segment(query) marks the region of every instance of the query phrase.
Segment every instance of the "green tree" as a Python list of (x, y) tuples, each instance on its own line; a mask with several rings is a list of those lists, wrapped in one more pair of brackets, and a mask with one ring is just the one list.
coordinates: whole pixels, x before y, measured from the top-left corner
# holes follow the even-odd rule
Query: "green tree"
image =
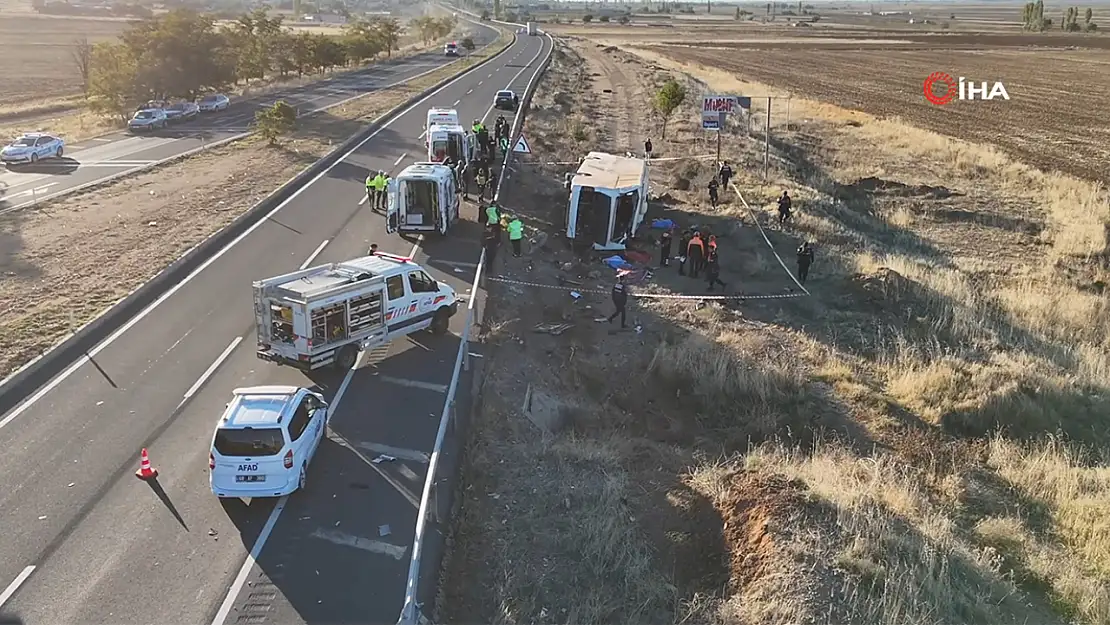
[(463, 39), (460, 43), (461, 47), (466, 50), (468, 54), (472, 53), (475, 48), (475, 43), (472, 38), (468, 36)]
[(588, 14), (583, 15), (582, 20), (582, 22), (587, 24), (593, 21), (593, 14), (586, 13)]
[(290, 132), (295, 128), (297, 113), (296, 109), (284, 102), (279, 100), (273, 106), (257, 111), (255, 115), (257, 126), (257, 132), (267, 140), (269, 145), (273, 146), (277, 144), (279, 137)]
[(138, 66), (135, 58), (128, 46), (122, 43), (103, 42), (94, 45), (90, 55), (89, 92), (89, 105), (92, 110), (118, 117), (125, 123), (133, 111), (133, 106), (138, 97), (137, 90)]
[(668, 122), (675, 112), (683, 103), (687, 96), (685, 87), (673, 79), (669, 79), (656, 93), (652, 100), (652, 108), (659, 116), (662, 122), (662, 138), (666, 139), (666, 131)]
[(86, 99), (89, 97), (89, 81), (91, 68), (92, 54), (93, 47), (85, 36), (74, 40), (71, 52), (71, 56), (82, 80), (82, 91)]
[(222, 53), (229, 43), (216, 28), (214, 18), (190, 10), (182, 9), (153, 17), (131, 25), (119, 38), (130, 50), (137, 63), (137, 87), (142, 96), (191, 98), (208, 90), (222, 88), (235, 81), (235, 67), (229, 64), (227, 55)]
[(599, 17), (599, 22), (606, 23), (610, 22), (610, 17), (607, 15), (603, 15)]
[(396, 18), (389, 17), (372, 19), (371, 24), (377, 38), (387, 55), (387, 58), (391, 57), (392, 51), (397, 50), (400, 38), (404, 30)]
[(385, 49), (380, 34), (370, 22), (357, 20), (347, 23), (345, 28), (344, 45), (348, 59), (355, 62), (362, 62), (374, 58)]

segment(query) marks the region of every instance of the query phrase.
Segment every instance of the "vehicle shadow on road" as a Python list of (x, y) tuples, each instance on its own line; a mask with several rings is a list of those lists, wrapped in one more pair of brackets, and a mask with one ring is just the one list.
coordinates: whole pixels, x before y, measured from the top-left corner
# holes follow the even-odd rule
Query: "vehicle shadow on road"
[[(60, 158), (40, 161), (34, 164), (30, 164), (15, 166), (9, 166), (9, 171), (21, 174), (34, 174), (67, 175), (71, 174), (78, 169), (80, 163), (71, 157), (64, 157)], [(21, 201), (28, 201), (33, 199), (29, 196), (21, 199)]]

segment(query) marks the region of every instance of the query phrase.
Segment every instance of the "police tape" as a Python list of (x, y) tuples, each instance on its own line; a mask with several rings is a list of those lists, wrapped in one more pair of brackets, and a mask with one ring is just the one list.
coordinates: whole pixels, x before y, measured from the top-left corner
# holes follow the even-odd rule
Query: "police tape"
[[(647, 159), (648, 163), (655, 162), (668, 162), (689, 159), (696, 159), (715, 158), (716, 154), (706, 154), (702, 155), (692, 155), (673, 157), (655, 157)], [(581, 163), (581, 159), (576, 161), (521, 161), (522, 164), (537, 165), (577, 165)]]
[(791, 271), (776, 250), (765, 231), (753, 209), (745, 199), (734, 182), (730, 180), (729, 185), (733, 190), (751, 217), (763, 239), (780, 265), (795, 284), (808, 296), (809, 292), (805, 287)]
[[(681, 294), (669, 294), (641, 293), (633, 291), (629, 294), (632, 298), (670, 300), (750, 300), (757, 299), (761, 300), (797, 298), (806, 297), (810, 293), (792, 293), (772, 295), (768, 294), (695, 295)], [(564, 291), (582, 294), (610, 295), (609, 291), (598, 289), (585, 289), (560, 285), (543, 284), (498, 277), (488, 276), (486, 280), (507, 284)]]

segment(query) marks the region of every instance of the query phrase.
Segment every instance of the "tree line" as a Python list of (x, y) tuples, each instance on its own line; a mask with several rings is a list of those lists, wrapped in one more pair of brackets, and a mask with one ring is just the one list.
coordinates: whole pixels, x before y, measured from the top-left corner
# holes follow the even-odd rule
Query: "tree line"
[[(1024, 30), (1039, 32), (1044, 32), (1053, 26), (1053, 19), (1044, 17), (1044, 5), (1043, 0), (1028, 1), (1023, 7), (1022, 22)], [(1085, 10), (1082, 24), (1079, 20), (1080, 10), (1076, 7), (1066, 7), (1060, 23), (1062, 30), (1066, 32), (1094, 32), (1098, 30), (1098, 26), (1093, 20), (1093, 9), (1088, 6)]]
[[(137, 104), (150, 99), (192, 99), (205, 93), (223, 90), (246, 81), (265, 78), (298, 76), (361, 63), (396, 51), (405, 29), (396, 18), (376, 17), (366, 20), (355, 19), (348, 22), (339, 36), (307, 32), (295, 32), (285, 27), (283, 15), (269, 15), (265, 9), (258, 9), (229, 23), (219, 24), (214, 16), (187, 9), (178, 9), (131, 24), (117, 41), (90, 45), (81, 41), (75, 45), (74, 57), (84, 80), (85, 95), (91, 109), (127, 119)], [(416, 20), (417, 33), (427, 42), (447, 35), (456, 27), (455, 17), (441, 18), (424, 17)]]

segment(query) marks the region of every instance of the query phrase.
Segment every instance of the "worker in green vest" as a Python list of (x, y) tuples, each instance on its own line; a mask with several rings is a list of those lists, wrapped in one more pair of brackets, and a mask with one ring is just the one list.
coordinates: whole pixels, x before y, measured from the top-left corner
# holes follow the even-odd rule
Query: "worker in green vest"
[(370, 208), (373, 209), (377, 204), (377, 195), (373, 194), (375, 190), (374, 185), (374, 178), (378, 175), (372, 171), (366, 178), (366, 201), (370, 203)]
[(523, 222), (514, 214), (508, 224), (508, 230), (509, 238), (512, 248), (514, 257), (520, 257), (522, 252), (521, 248), (523, 235)]
[(375, 208), (380, 209), (385, 209), (387, 206), (387, 195), (386, 193), (389, 179), (383, 171), (379, 171), (372, 182), (375, 190), (376, 202)]
[(486, 209), (487, 226), (500, 226), (500, 217), (498, 208), (496, 204), (491, 203)]

